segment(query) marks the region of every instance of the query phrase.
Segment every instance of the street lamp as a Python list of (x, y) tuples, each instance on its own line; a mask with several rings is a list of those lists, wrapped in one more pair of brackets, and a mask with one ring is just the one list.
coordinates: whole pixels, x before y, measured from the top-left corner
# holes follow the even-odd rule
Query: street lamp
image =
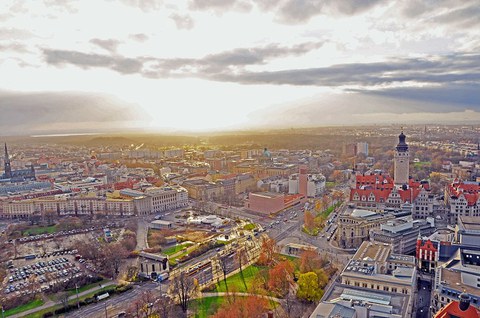
[(76, 282), (75, 287), (76, 291), (77, 305), (78, 309), (80, 308), (79, 299), (78, 290), (78, 286)]
[(5, 313), (3, 305), (1, 305), (2, 318), (6, 318), (4, 316), (4, 311)]

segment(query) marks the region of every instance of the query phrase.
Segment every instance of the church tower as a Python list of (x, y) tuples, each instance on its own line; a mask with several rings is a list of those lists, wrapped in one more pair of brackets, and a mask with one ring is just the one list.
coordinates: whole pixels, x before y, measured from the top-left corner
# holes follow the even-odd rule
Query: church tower
[(396, 147), (394, 157), (394, 181), (396, 185), (408, 184), (409, 178), (409, 155), (408, 146), (405, 141), (406, 137), (402, 131), (399, 137), (399, 142)]
[(6, 179), (8, 179), (12, 178), (12, 173), (11, 168), (10, 161), (7, 148), (7, 144), (5, 142), (5, 149), (4, 147), (5, 152), (4, 165), (4, 171), (5, 175), (4, 175)]

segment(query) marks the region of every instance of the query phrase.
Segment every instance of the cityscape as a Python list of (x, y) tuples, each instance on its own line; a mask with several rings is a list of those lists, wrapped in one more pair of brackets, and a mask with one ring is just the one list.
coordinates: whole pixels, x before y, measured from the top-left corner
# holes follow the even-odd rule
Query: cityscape
[(453, 1), (426, 1), (168, 0), (76, 1), (72, 0), (6, 1), (0, 3), (0, 113), (0, 318), (32, 318), (61, 317), (84, 318), (463, 318), (480, 317), (480, 4), (477, 0)]

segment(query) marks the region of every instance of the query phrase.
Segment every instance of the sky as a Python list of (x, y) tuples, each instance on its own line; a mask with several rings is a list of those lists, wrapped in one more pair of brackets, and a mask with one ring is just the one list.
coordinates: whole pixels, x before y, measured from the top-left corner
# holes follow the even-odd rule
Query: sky
[(38, 0), (34, 1), (2, 0), (0, 4), (0, 135), (141, 130), (167, 132), (307, 127), (342, 125), (441, 123), (480, 123), (480, 0), (401, 0), (397, 1), (361, 0), (111, 0)]

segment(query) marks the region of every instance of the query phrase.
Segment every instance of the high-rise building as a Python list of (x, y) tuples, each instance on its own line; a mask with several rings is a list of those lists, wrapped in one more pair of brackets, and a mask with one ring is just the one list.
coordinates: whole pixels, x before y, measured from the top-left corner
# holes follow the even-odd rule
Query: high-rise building
[(394, 181), (396, 185), (401, 185), (408, 184), (409, 178), (409, 153), (408, 146), (405, 141), (406, 137), (402, 131), (399, 137), (399, 142), (396, 147), (394, 157)]
[(368, 144), (367, 142), (358, 142), (356, 145), (356, 153), (357, 155), (361, 154), (365, 154), (363, 155), (368, 156), (369, 153)]

